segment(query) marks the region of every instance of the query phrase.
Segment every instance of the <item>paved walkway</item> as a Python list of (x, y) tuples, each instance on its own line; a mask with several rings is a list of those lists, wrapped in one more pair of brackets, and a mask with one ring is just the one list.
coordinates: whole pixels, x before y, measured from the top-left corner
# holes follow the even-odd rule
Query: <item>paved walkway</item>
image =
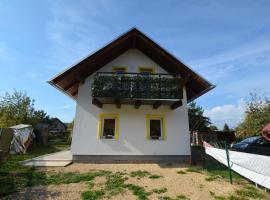
[(32, 159), (26, 160), (21, 162), (22, 165), (27, 166), (34, 166), (43, 167), (41, 166), (48, 167), (53, 166), (57, 167), (66, 166), (72, 163), (72, 156), (70, 150), (65, 150), (67, 151), (62, 151), (55, 153), (45, 155), (37, 157)]

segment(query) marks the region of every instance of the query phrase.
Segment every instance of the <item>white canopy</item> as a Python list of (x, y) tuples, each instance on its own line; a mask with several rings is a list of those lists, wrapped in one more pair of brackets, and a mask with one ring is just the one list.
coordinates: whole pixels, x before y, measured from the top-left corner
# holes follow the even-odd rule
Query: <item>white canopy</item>
[(14, 154), (17, 153), (26, 153), (27, 147), (29, 145), (26, 145), (30, 139), (31, 141), (35, 136), (33, 132), (33, 129), (31, 125), (24, 124), (20, 124), (11, 127), (9, 128), (13, 129), (13, 138), (11, 142), (10, 153)]
[(9, 128), (16, 129), (21, 129), (26, 128), (30, 128), (33, 126), (26, 124), (20, 124), (18, 125), (12, 126)]

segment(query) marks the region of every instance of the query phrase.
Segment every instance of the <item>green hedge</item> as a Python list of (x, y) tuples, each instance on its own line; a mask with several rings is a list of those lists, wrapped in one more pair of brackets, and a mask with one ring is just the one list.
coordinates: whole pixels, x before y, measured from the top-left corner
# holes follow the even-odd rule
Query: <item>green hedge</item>
[(148, 77), (141, 76), (119, 75), (113, 75), (107, 76), (109, 75), (102, 75), (96, 76), (92, 85), (92, 97), (107, 97), (130, 98), (136, 98), (157, 99), (182, 99), (183, 95), (183, 89), (180, 77), (169, 77), (155, 76), (153, 75)]

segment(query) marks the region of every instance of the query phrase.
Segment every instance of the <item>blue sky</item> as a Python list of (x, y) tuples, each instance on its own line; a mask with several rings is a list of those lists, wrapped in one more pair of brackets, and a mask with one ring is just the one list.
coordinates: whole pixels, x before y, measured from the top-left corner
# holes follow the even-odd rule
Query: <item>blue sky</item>
[(196, 100), (205, 110), (205, 115), (209, 116), (216, 125), (222, 127), (225, 121), (231, 126), (236, 126), (243, 117), (245, 102), (250, 92), (256, 90), (260, 93), (269, 96), (270, 90), (270, 1), (183, 1), (163, 1), (151, 0), (147, 1), (105, 0), (66, 1), (48, 0), (41, 1), (31, 0), (24, 1), (2, 0), (0, 4), (0, 96), (15, 89), (26, 91), (35, 101), (36, 107), (46, 110), (49, 115), (58, 117), (64, 121), (70, 121), (75, 115), (75, 102), (46, 83), (52, 77), (129, 29), (135, 26), (148, 35), (166, 49), (218, 87)]

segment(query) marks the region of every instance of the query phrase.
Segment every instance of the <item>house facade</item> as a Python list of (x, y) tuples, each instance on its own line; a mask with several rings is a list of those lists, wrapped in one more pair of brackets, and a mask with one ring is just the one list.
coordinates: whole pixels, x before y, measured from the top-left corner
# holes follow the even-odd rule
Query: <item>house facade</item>
[(140, 31), (134, 28), (88, 57), (51, 80), (51, 84), (76, 100), (76, 112), (71, 149), (74, 161), (117, 160), (175, 160), (188, 161), (190, 154), (190, 138), (188, 118), (187, 103), (213, 88), (213, 85), (204, 79), (163, 49)]

